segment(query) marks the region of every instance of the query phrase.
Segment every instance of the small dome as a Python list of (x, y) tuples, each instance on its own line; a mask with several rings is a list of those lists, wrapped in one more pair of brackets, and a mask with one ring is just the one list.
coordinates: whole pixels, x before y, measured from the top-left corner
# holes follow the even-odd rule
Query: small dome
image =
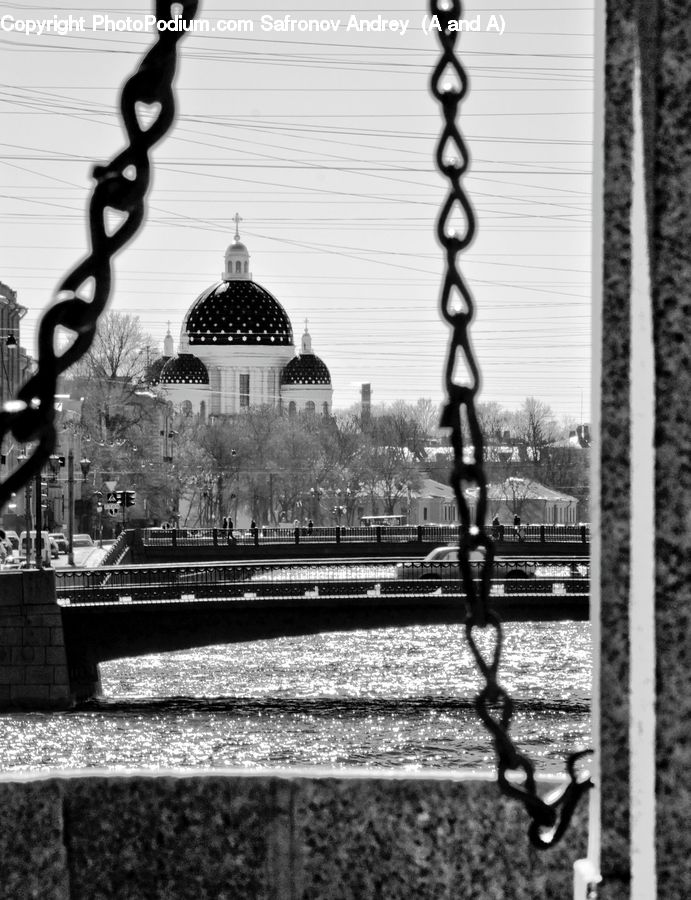
[(313, 354), (303, 354), (292, 359), (283, 370), (281, 378), (282, 385), (331, 385), (331, 380), (329, 370), (323, 361), (317, 356)]
[(166, 355), (165, 355), (152, 362), (146, 371), (146, 379), (150, 385), (154, 386), (159, 383), (162, 370), (171, 357)]
[(209, 377), (207, 369), (201, 360), (189, 353), (182, 353), (167, 362), (160, 373), (159, 384), (192, 384), (209, 385)]
[(206, 290), (198, 297), (188, 315), (184, 326), (190, 345), (216, 346), (220, 345), (251, 346), (276, 346), (293, 344), (292, 328), (287, 314), (280, 302), (269, 292), (252, 280), (236, 280), (217, 283)]

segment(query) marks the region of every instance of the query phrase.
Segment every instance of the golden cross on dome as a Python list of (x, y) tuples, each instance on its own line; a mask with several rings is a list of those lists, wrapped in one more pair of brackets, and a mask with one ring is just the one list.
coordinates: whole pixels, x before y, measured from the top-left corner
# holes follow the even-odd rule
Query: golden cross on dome
[(238, 241), (240, 240), (239, 229), (239, 223), (244, 220), (240, 217), (238, 213), (236, 213), (233, 220), (234, 220), (236, 225), (236, 229), (235, 240)]

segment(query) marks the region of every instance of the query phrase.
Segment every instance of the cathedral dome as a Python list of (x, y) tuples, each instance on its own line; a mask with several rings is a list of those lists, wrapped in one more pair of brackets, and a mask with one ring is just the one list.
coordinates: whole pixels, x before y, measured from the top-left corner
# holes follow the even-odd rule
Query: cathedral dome
[(281, 382), (282, 386), (293, 385), (331, 385), (331, 380), (329, 370), (323, 361), (313, 353), (311, 340), (306, 321), (305, 326), (305, 331), (302, 337), (302, 353), (294, 358), (287, 364), (282, 373)]
[(263, 346), (293, 345), (292, 327), (286, 311), (277, 299), (268, 291), (250, 279), (223, 280), (208, 288), (198, 297), (187, 316), (184, 328), (190, 345), (216, 346), (220, 345)]
[(150, 385), (154, 386), (158, 384), (162, 370), (171, 357), (166, 355), (164, 355), (156, 359), (148, 368), (146, 374), (146, 379)]
[(331, 380), (329, 370), (323, 361), (315, 354), (297, 356), (291, 360), (283, 370), (281, 380), (281, 385), (331, 385)]
[(159, 383), (163, 385), (186, 384), (209, 385), (209, 377), (207, 369), (201, 360), (189, 353), (180, 353), (177, 357), (171, 358), (164, 366), (160, 373)]

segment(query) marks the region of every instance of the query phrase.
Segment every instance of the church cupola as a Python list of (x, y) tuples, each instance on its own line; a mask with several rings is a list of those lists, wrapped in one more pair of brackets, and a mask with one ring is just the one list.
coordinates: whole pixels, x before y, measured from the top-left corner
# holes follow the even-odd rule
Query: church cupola
[(234, 241), (227, 249), (225, 255), (225, 269), (222, 275), (224, 281), (246, 280), (247, 281), (251, 280), (251, 274), (249, 270), (249, 254), (245, 245), (240, 241), (239, 228), (239, 224), (242, 220), (237, 212), (234, 218), (236, 226), (236, 232), (234, 237)]
[(305, 330), (302, 338), (301, 353), (304, 355), (312, 355), (313, 353), (311, 339), (311, 337), (308, 331), (308, 322), (309, 321), (305, 320)]
[(174, 350), (174, 345), (173, 338), (170, 331), (170, 322), (168, 322), (168, 329), (164, 339), (163, 349), (163, 353), (164, 357), (169, 358), (173, 357), (175, 355)]

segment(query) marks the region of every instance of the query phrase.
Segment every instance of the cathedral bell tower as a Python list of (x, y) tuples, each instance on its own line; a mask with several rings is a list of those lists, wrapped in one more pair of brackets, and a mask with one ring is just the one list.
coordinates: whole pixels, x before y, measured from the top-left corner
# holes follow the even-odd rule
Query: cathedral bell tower
[(249, 254), (245, 245), (240, 241), (239, 228), (239, 224), (242, 220), (237, 212), (234, 218), (236, 226), (236, 231), (233, 244), (228, 247), (225, 254), (225, 269), (222, 275), (223, 281), (247, 280), (251, 280), (251, 274), (249, 270)]

